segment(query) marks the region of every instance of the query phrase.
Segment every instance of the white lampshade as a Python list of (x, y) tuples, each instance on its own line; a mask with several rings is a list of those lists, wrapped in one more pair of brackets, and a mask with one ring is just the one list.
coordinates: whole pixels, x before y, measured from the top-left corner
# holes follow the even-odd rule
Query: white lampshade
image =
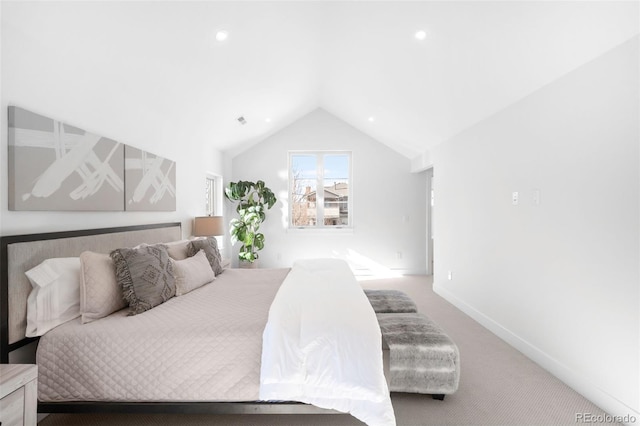
[(223, 217), (221, 216), (204, 216), (194, 218), (193, 235), (196, 236), (218, 236), (224, 234)]

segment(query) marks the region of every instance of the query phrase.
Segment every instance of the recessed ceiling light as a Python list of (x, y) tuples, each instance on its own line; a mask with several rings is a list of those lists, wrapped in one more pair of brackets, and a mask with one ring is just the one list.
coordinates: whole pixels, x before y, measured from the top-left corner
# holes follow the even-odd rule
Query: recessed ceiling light
[(224, 30), (219, 30), (218, 32), (217, 30), (215, 37), (217, 41), (225, 41), (228, 37), (228, 32)]
[(270, 123), (271, 121), (271, 119), (270, 118), (266, 118), (265, 121), (266, 123)]
[(425, 30), (418, 30), (414, 35), (414, 37), (418, 40), (425, 40), (428, 34), (427, 33)]
[(369, 123), (370, 122), (374, 122), (375, 121), (375, 117), (371, 116), (368, 118)]

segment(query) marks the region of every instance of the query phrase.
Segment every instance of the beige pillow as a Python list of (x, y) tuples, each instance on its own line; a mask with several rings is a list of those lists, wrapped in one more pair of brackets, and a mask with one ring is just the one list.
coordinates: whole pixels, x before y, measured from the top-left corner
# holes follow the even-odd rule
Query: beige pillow
[(102, 318), (126, 307), (127, 303), (123, 297), (122, 288), (116, 281), (115, 268), (113, 261), (108, 254), (104, 254), (85, 251), (80, 255), (81, 269), (80, 292), (80, 306), (81, 320), (83, 324)]
[(215, 274), (210, 265), (204, 250), (199, 250), (195, 255), (183, 260), (174, 260), (173, 270), (176, 280), (176, 296), (181, 296), (210, 282), (215, 279)]
[(181, 240), (173, 242), (164, 243), (167, 247), (168, 252), (170, 257), (175, 260), (183, 260), (189, 257), (187, 251), (187, 247), (190, 241), (191, 240)]

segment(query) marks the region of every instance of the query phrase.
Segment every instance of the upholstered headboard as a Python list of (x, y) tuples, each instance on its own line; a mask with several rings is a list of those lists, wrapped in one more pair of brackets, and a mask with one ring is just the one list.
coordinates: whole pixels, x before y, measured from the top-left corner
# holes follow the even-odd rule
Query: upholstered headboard
[(8, 236), (0, 238), (0, 363), (7, 363), (10, 352), (34, 340), (25, 337), (27, 298), (31, 290), (31, 285), (24, 273), (48, 258), (61, 257), (75, 257), (88, 250), (101, 253), (108, 253), (115, 248), (124, 247), (131, 247), (144, 242), (153, 243), (174, 241), (182, 238), (181, 222), (167, 223), (51, 233)]

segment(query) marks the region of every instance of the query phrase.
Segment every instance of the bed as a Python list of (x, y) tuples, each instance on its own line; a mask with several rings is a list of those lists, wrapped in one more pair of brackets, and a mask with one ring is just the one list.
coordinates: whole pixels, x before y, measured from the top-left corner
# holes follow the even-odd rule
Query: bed
[[(123, 309), (98, 320), (83, 324), (81, 318), (74, 318), (39, 337), (27, 338), (26, 304), (32, 287), (24, 273), (50, 257), (76, 257), (86, 250), (107, 254), (116, 247), (133, 247), (142, 242), (150, 244), (181, 240), (182, 236), (180, 222), (148, 225), (3, 237), (0, 242), (2, 275), (0, 285), (0, 361), (7, 364), (10, 352), (38, 341), (39, 387), (39, 412), (153, 412), (204, 413), (336, 413), (329, 407), (353, 413), (350, 408), (324, 403), (324, 398), (275, 398), (284, 394), (281, 387), (265, 389), (260, 377), (267, 375), (264, 370), (271, 359), (271, 373), (282, 374), (277, 363), (282, 354), (265, 358), (262, 348), (263, 333), (270, 318), (281, 286), (296, 276), (318, 266), (310, 263), (306, 271), (291, 275), (289, 269), (240, 270), (229, 269), (218, 275), (212, 285), (206, 285), (180, 297), (174, 297), (140, 315), (128, 316), (128, 309)], [(378, 398), (375, 403), (386, 410), (386, 420), (364, 419), (369, 424), (394, 424), (389, 416), (390, 400), (386, 389), (386, 399), (375, 396), (356, 402), (362, 412), (371, 411), (370, 400)], [(270, 335), (273, 340), (287, 341), (276, 322)], [(148, 355), (145, 361), (132, 361), (141, 348)], [(278, 297), (284, 300), (284, 319), (292, 309), (285, 297)], [(311, 307), (317, 295), (312, 295), (307, 303)], [(326, 270), (312, 272), (330, 274), (335, 272)], [(307, 312), (312, 309), (295, 307), (299, 311)], [(122, 340), (127, 330), (131, 331), (126, 340)], [(378, 381), (375, 386), (387, 387)], [(180, 344), (170, 343), (179, 338)]]

